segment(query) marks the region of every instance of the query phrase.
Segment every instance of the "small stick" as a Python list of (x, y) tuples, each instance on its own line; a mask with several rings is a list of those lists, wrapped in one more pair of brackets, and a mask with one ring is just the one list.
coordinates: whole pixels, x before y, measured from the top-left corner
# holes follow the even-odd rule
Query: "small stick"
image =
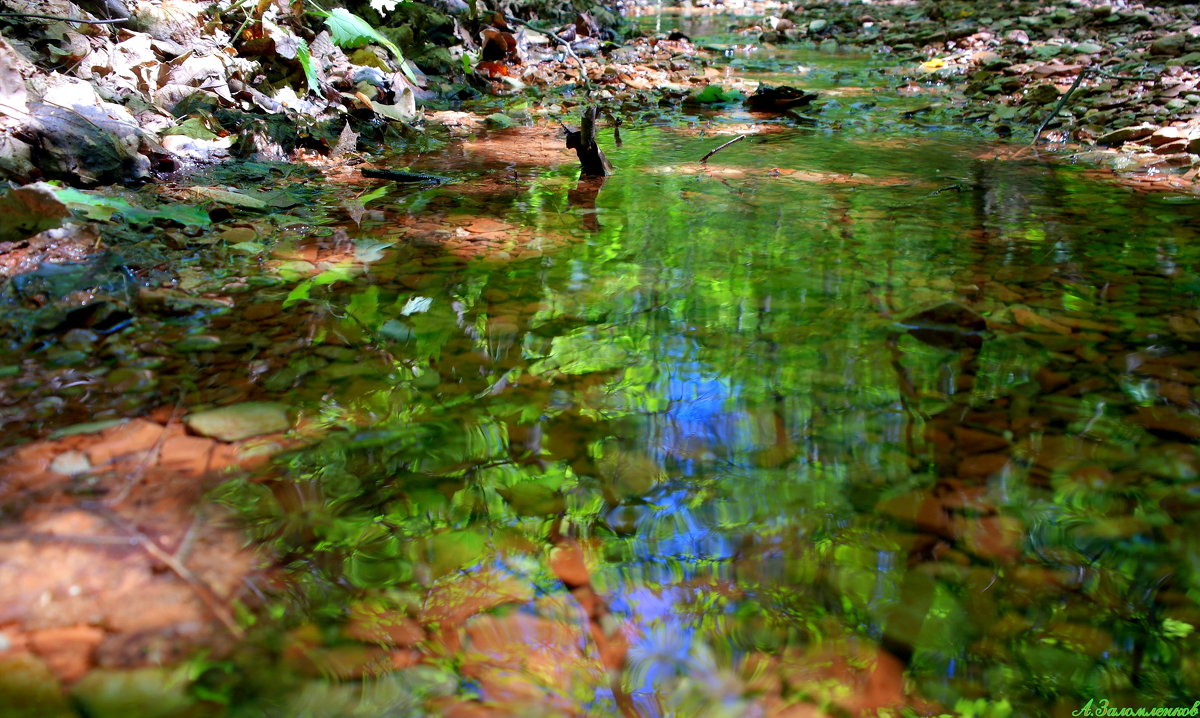
[(1060, 99), (1051, 112), (1039, 126), (1035, 132), (1034, 137), (1030, 144), (1032, 145), (1037, 143), (1043, 130), (1062, 109), (1080, 84), (1085, 75), (1089, 74), (1091, 68), (1082, 68), (1068, 90)]
[(701, 158), (699, 162), (702, 164), (707, 162), (707, 160), (720, 151), (731, 145), (745, 139), (747, 135), (740, 135), (710, 151)]
[(584, 64), (580, 57), (575, 54), (569, 42), (559, 36), (552, 31), (540, 29), (527, 22), (511, 16), (505, 15), (505, 20), (509, 22), (513, 22), (534, 31), (548, 36), (563, 46), (566, 52), (576, 63), (579, 67), (581, 73), (581, 77), (590, 93), (593, 89)]
[(108, 498), (106, 502), (107, 506), (115, 506), (120, 505), (144, 478), (151, 466), (159, 460), (164, 445), (171, 427), (183, 412), (183, 392), (181, 388), (179, 398), (176, 403), (154, 446), (148, 451), (138, 468), (129, 474), (114, 495)]
[(103, 505), (90, 507), (117, 529), (128, 536), (131, 543), (140, 547), (150, 556), (165, 565), (192, 590), (210, 612), (226, 629), (234, 637), (240, 639), (244, 637), (244, 632), (237, 623), (231, 611), (226, 608), (213, 590), (173, 555), (136, 527)]

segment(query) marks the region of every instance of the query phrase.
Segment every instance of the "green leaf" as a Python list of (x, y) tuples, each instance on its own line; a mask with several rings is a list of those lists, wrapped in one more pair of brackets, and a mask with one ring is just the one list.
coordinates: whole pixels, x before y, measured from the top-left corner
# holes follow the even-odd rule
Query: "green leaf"
[(358, 197), (359, 204), (365, 205), (387, 194), (387, 192), (391, 190), (391, 185), (383, 185), (372, 190)]
[(314, 285), (310, 279), (299, 284), (288, 294), (283, 303), (283, 307), (286, 308), (298, 302), (310, 299), (310, 291)]
[(1163, 631), (1166, 636), (1173, 638), (1185, 638), (1192, 633), (1195, 629), (1192, 624), (1182, 621), (1170, 618), (1166, 618), (1163, 622)]
[(720, 85), (710, 84), (705, 87), (697, 94), (693, 98), (695, 102), (708, 104), (709, 103), (726, 103), (738, 101), (744, 99), (744, 95), (740, 92), (736, 90), (725, 91)]
[(204, 120), (199, 117), (192, 117), (162, 132), (162, 136), (173, 135), (183, 135), (193, 139), (202, 140), (210, 140), (217, 139), (218, 135), (209, 129)]
[(506, 129), (514, 127), (517, 123), (514, 119), (502, 113), (493, 113), (485, 117), (485, 122), (490, 126), (501, 129)]
[(330, 32), (333, 43), (342, 49), (354, 49), (370, 43), (376, 43), (388, 49), (396, 59), (401, 69), (409, 80), (416, 82), (415, 76), (398, 47), (360, 17), (343, 8), (337, 8), (327, 13), (321, 12), (315, 13), (325, 17), (325, 23)]
[(234, 244), (229, 247), (232, 250), (252, 254), (260, 254), (266, 251), (266, 246), (262, 243), (250, 241), (245, 241)]
[(308, 45), (304, 39), (298, 37), (297, 59), (303, 69), (310, 93), (319, 94), (318, 88), (319, 84)]
[(51, 188), (57, 199), (72, 209), (82, 212), (88, 219), (109, 220), (117, 213), (127, 221), (134, 224), (146, 224), (158, 219), (165, 219), (186, 226), (207, 226), (211, 224), (211, 220), (205, 211), (195, 206), (172, 206), (150, 209), (134, 206), (124, 199), (115, 197), (107, 197), (82, 191), (72, 188)]

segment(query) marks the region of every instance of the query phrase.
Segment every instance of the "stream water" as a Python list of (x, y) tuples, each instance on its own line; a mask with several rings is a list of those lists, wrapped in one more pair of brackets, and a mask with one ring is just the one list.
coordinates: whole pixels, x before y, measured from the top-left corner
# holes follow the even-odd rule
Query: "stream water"
[[(841, 126), (786, 127), (740, 112), (700, 112), (683, 124), (634, 123), (603, 143), (618, 172), (602, 184), (581, 182), (567, 154), (548, 164), (490, 150), (487, 139), (409, 159), (413, 170), (455, 177), (437, 188), (395, 188), (369, 206), (379, 212), (346, 233), (377, 262), (338, 281), (296, 280), (262, 291), (297, 322), (312, 320), (307, 336), (260, 378), (263, 395), (299, 406), (319, 432), (266, 471), (217, 489), (257, 543), (280, 555), (286, 568), (243, 649), (198, 671), (192, 689), (231, 715), (595, 715), (696, 716), (809, 715), (806, 707), (853, 712), (891, 703), (974, 716), (1067, 715), (1096, 698), (1118, 705), (1189, 706), (1200, 694), (1196, 625), (1200, 622), (1200, 413), (1196, 408), (1200, 367), (1200, 204), (1189, 198), (1137, 195), (1070, 164), (993, 159), (996, 148), (974, 133), (907, 121), (886, 107), (920, 100), (835, 90), (863, 77), (862, 61), (811, 54), (759, 61), (773, 74), (802, 63), (834, 99)], [(749, 137), (699, 166), (703, 153), (742, 132)], [(511, 147), (536, 140), (508, 131)]]

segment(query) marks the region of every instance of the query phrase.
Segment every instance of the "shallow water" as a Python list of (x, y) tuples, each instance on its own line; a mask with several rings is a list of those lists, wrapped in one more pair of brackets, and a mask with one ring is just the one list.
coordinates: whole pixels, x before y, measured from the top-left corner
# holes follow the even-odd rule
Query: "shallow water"
[[(549, 715), (616, 712), (613, 693), (566, 588), (596, 592), (606, 625), (630, 645), (618, 688), (642, 715), (750, 715), (783, 701), (858, 706), (835, 689), (839, 681), (872, 699), (890, 699), (875, 645), (900, 660), (915, 696), (952, 708), (966, 698), (1025, 715), (1075, 710), (1096, 695), (1127, 705), (1179, 702), (1195, 692), (1196, 550), (1198, 491), (1196, 381), (1197, 203), (1131, 193), (1086, 179), (1075, 167), (975, 159), (979, 143), (955, 134), (887, 143), (806, 129), (757, 135), (720, 153), (703, 172), (694, 161), (723, 138), (668, 127), (630, 130), (609, 156), (620, 169), (596, 194), (576, 188), (573, 167), (531, 171), (509, 197), (464, 197), (453, 183), (404, 198), (392, 206), (488, 213), (543, 250), (527, 259), (454, 259), (434, 247), (400, 248), (364, 281), (336, 285), (318, 299), (353, 337), (373, 332), (375, 345), (352, 377), (323, 385), (330, 436), (293, 456), (279, 483), (297, 482), (311, 494), (300, 517), (233, 487), (227, 494), (307, 577), (295, 590), (327, 629), (345, 619), (329, 609), (369, 595), (399, 614), (428, 612), (428, 589), (484, 576), (518, 592), (496, 613), (472, 617), (455, 669), (439, 663), (438, 689), (518, 712), (549, 704)], [(550, 556), (582, 544), (587, 570), (565, 582)], [(552, 625), (569, 634), (560, 640), (540, 635)], [(537, 697), (513, 698), (512, 682)]]
[[(365, 275), (287, 285), (289, 307), (325, 318), (262, 384), (270, 395), (301, 405), (317, 438), (265, 471), (217, 490), (256, 542), (277, 552), (286, 566), (243, 650), (196, 672), (194, 686), (231, 715), (774, 715), (790, 704), (853, 712), (891, 703), (977, 715), (1067, 715), (1095, 697), (1121, 705), (1187, 705), (1200, 691), (1196, 644), (1200, 502), (1197, 394), (1200, 336), (1198, 202), (1132, 193), (1070, 166), (988, 159), (993, 148), (971, 134), (925, 127), (903, 135), (845, 103), (846, 128), (780, 128), (746, 114), (698, 115), (689, 126), (633, 125), (605, 147), (618, 172), (604, 183), (579, 183), (569, 156), (551, 166), (489, 151), (487, 141), (413, 160), (413, 170), (447, 174), (457, 181), (431, 189), (396, 189), (371, 207), (383, 211), (348, 238), (389, 242)], [(750, 135), (700, 167), (696, 160), (738, 131)]]

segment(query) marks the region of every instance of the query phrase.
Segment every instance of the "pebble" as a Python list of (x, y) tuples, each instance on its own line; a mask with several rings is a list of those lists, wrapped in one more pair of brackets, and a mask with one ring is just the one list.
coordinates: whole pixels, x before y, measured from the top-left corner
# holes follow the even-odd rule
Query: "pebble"
[(81, 451), (70, 450), (58, 455), (51, 463), (49, 468), (52, 472), (67, 476), (74, 476), (86, 473), (91, 470), (92, 466), (86, 455)]

